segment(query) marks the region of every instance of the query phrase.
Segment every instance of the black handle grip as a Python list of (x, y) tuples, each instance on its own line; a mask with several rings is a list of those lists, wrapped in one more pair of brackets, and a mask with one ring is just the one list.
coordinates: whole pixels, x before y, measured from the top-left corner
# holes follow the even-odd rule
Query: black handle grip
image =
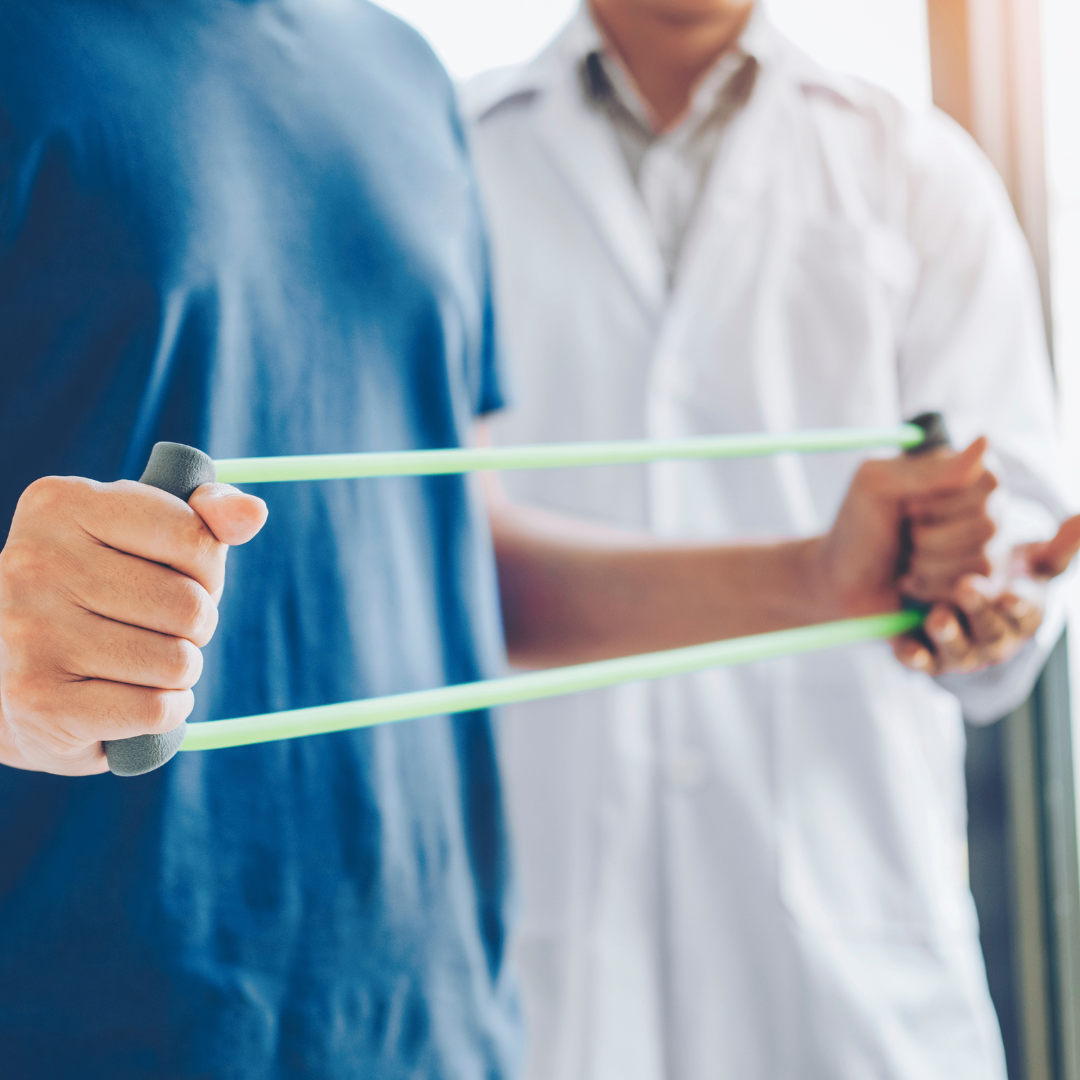
[[(921, 413), (908, 422), (923, 429), (925, 437), (923, 442), (907, 449), (905, 453), (909, 455), (917, 455), (944, 447), (948, 449), (952, 445), (943, 415), (939, 411)], [(925, 616), (931, 608), (930, 604), (907, 597), (901, 597), (901, 602), (904, 609), (917, 611)], [(919, 629), (914, 632), (926, 646), (932, 648), (932, 644), (923, 630)], [(910, 540), (905, 527), (905, 542), (910, 544)]]
[(943, 415), (938, 412), (925, 412), (913, 418), (908, 422), (921, 428), (925, 436), (924, 441), (915, 446), (908, 449), (906, 453), (916, 455), (944, 447), (951, 447), (951, 442)]
[[(216, 468), (212, 459), (200, 450), (179, 443), (157, 442), (139, 482), (158, 488), (186, 501), (200, 485), (216, 481)], [(147, 734), (121, 740), (105, 741), (104, 746), (110, 771), (119, 776), (136, 776), (158, 768), (173, 757), (183, 742), (186, 732), (186, 721), (164, 734)]]

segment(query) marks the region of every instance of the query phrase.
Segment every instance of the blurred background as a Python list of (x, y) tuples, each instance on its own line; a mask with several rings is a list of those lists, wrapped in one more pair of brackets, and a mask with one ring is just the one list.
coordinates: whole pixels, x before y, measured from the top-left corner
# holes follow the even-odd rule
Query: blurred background
[[(1057, 379), (1072, 498), (1080, 507), (1080, 61), (1080, 2), (1065, 0), (766, 0), (766, 9), (777, 26), (817, 60), (885, 86), (914, 109), (942, 108), (966, 127), (986, 151), (1004, 179), (1036, 259)], [(968, 729), (969, 867), (979, 911), (989, 978), (1005, 1041), (1011, 1080), (1080, 1080), (1080, 877), (1077, 854), (1076, 739), (1071, 717), (1080, 717), (1080, 590), (1074, 582), (1069, 640), (1060, 644), (1030, 702), (995, 726)], [(384, 6), (418, 27), (457, 79), (529, 58), (543, 46), (578, 6), (578, 0), (382, 0)]]

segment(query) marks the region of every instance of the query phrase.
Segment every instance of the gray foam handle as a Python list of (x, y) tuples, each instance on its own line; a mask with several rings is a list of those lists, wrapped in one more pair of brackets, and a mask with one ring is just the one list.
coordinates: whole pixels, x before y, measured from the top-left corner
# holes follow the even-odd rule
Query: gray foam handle
[[(179, 443), (157, 442), (139, 482), (164, 490), (186, 502), (200, 485), (216, 481), (216, 468), (212, 459), (200, 450)], [(104, 746), (110, 771), (119, 776), (136, 776), (158, 768), (173, 757), (183, 742), (186, 732), (186, 721), (164, 734), (147, 734), (125, 739), (105, 742)]]

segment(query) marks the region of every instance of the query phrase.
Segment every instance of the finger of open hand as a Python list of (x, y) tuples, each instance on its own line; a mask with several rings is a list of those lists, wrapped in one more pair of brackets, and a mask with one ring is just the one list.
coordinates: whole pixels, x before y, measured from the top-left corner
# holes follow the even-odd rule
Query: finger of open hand
[(1016, 550), (1026, 564), (1026, 572), (1037, 578), (1049, 579), (1064, 572), (1080, 549), (1080, 515), (1076, 515), (1062, 523), (1056, 535), (1051, 540), (1023, 545)]
[(1041, 612), (1036, 606), (1012, 593), (992, 597), (980, 578), (961, 581), (956, 591), (957, 604), (964, 613), (970, 638), (984, 664), (999, 663), (1010, 658), (1037, 629), (1041, 621)]

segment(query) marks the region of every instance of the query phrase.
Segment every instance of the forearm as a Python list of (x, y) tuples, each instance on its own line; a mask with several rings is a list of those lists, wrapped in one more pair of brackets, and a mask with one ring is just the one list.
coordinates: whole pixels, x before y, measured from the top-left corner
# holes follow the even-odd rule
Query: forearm
[(514, 664), (537, 667), (633, 654), (782, 629), (842, 617), (838, 604), (821, 585), (819, 539), (721, 545), (673, 544), (590, 525), (543, 511), (496, 502), (490, 506), (509, 655)]

